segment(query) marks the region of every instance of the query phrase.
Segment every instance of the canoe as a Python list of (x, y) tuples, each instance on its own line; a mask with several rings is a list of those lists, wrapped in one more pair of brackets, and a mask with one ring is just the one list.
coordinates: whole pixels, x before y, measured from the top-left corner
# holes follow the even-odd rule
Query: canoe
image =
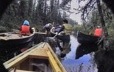
[(77, 39), (79, 43), (84, 44), (94, 44), (98, 43), (98, 41), (99, 37), (94, 36), (85, 34), (81, 32), (78, 32), (77, 35)]
[(63, 66), (56, 55), (51, 48), (51, 47), (48, 43), (44, 42), (40, 43), (27, 50), (11, 59), (3, 63), (3, 65), (6, 66), (4, 67), (10, 71), (8, 72), (66, 72), (65, 68)]
[(34, 38), (34, 34), (36, 33), (31, 34), (27, 36), (19, 36), (19, 34), (11, 32), (7, 32), (9, 33), (0, 33), (0, 47), (1, 51), (2, 49), (6, 49), (10, 48), (8, 49), (14, 48), (18, 48), (16, 47), (21, 48), (25, 47), (29, 44), (31, 43), (29, 42), (32, 42)]
[(19, 54), (19, 53), (24, 51), (32, 46), (34, 42), (34, 37), (35, 33), (32, 34), (28, 36), (24, 36), (20, 37), (19, 34), (10, 32), (11, 33), (0, 33), (0, 58), (4, 61), (5, 61), (11, 58), (15, 55)]
[(84, 55), (94, 52), (96, 52), (98, 49), (98, 45), (96, 44), (81, 44), (77, 47), (76, 52), (76, 57), (74, 58), (78, 59)]

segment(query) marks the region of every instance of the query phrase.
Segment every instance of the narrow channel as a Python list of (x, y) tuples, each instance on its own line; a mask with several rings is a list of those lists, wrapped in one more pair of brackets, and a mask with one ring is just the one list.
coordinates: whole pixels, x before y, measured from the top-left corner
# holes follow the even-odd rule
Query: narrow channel
[(70, 36), (71, 40), (70, 42), (71, 44), (71, 50), (66, 56), (65, 58), (64, 56), (64, 60), (62, 62), (63, 65), (67, 71), (68, 72), (97, 72), (97, 68), (95, 63), (94, 62), (92, 53), (83, 55), (83, 56), (78, 59), (75, 59), (76, 55), (76, 51), (77, 47), (81, 44), (79, 44), (76, 37), (72, 35)]

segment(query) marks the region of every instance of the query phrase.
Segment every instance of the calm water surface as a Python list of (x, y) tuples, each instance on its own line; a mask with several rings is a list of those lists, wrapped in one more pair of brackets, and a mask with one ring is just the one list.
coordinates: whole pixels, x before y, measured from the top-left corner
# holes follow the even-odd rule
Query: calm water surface
[(93, 56), (89, 54), (87, 54), (83, 56), (78, 59), (75, 59), (76, 50), (79, 44), (76, 38), (72, 35), (70, 36), (71, 40), (70, 43), (71, 41), (71, 50), (66, 56), (62, 62), (63, 65), (67, 71), (68, 72), (97, 72), (96, 64), (94, 63)]

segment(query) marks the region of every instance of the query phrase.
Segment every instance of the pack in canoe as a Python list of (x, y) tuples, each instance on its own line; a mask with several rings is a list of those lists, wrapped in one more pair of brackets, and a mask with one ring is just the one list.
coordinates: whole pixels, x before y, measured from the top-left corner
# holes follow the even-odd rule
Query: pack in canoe
[(9, 72), (66, 72), (65, 68), (63, 66), (56, 55), (51, 48), (48, 43), (44, 42), (45, 43), (41, 43), (37, 45), (36, 45), (33, 47), (27, 50), (13, 58), (9, 60), (4, 63), (3, 63), (5, 67), (5, 68), (9, 70)]
[(90, 35), (87, 35), (81, 32), (78, 32), (77, 35), (77, 39), (79, 43), (84, 44), (96, 44), (98, 41), (99, 37), (94, 36)]

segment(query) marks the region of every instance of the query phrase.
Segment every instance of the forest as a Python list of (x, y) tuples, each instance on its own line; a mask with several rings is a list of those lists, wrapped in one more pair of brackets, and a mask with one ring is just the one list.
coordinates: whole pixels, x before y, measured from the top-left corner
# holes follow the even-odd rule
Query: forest
[[(111, 2), (111, 0), (110, 1), (106, 0), (9, 0), (12, 1), (7, 8), (8, 9), (2, 9), (6, 11), (5, 12), (0, 14), (0, 32), (11, 32), (14, 30), (19, 30), (24, 20), (28, 20), (30, 22), (30, 26), (35, 28), (38, 31), (42, 31), (42, 29), (45, 24), (55, 22), (55, 24), (61, 24), (63, 19), (67, 19), (70, 25), (71, 23), (75, 34), (78, 31), (80, 31), (86, 34), (93, 35), (93, 31), (95, 28), (98, 25), (102, 27), (104, 32), (103, 36), (104, 48), (101, 49), (104, 49), (96, 52), (95, 51), (94, 59), (96, 63), (98, 66), (99, 71), (97, 72), (111, 72), (113, 69), (114, 65), (113, 61), (114, 53), (113, 55), (114, 45), (114, 38), (113, 40), (114, 32), (114, 15), (113, 6)], [(78, 22), (78, 20), (74, 19), (71, 18), (71, 14), (75, 14), (76, 15), (81, 14), (81, 23)], [(77, 7), (75, 7), (74, 6), (73, 11), (71, 11), (72, 7), (72, 2), (75, 1)], [(0, 13), (2, 10), (1, 8)]]
[[(5, 12), (2, 16), (2, 17), (0, 21), (0, 30), (1, 32), (6, 31), (11, 31), (11, 29), (18, 29), (20, 25), (21, 25), (24, 20), (29, 20), (32, 27), (36, 27), (39, 30), (41, 30), (42, 26), (46, 24), (47, 23), (52, 22), (61, 23), (62, 19), (68, 16), (64, 12), (63, 16), (60, 12), (60, 9), (68, 8), (64, 10), (68, 10), (69, 7), (66, 7), (67, 3), (71, 1), (68, 0), (64, 1), (60, 4), (60, 2), (59, 2), (60, 0), (14, 0), (8, 7)], [(76, 22), (74, 21), (70, 19), (69, 19), (71, 23), (72, 22), (73, 24)]]

